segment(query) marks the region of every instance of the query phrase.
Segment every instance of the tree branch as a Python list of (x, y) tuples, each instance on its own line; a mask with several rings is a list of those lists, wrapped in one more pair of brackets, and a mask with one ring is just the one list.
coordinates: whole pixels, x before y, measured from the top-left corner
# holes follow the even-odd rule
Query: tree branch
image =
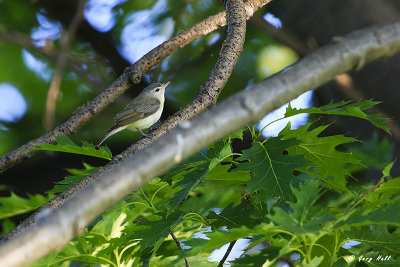
[[(33, 44), (34, 42), (29, 35), (20, 32), (12, 31), (4, 31), (0, 30), (0, 40), (7, 42), (11, 42), (16, 43), (27, 49), (34, 53), (36, 53), (46, 57), (51, 60), (57, 61), (58, 55), (59, 52), (55, 50), (52, 44), (41, 47), (38, 47)], [(93, 88), (99, 89), (104, 87), (101, 81), (97, 79), (86, 70), (81, 67), (79, 63), (73, 62), (70, 57), (66, 66), (79, 75), (83, 78), (89, 83), (93, 86)]]
[(67, 56), (70, 44), (72, 41), (79, 26), (79, 25), (83, 18), (83, 14), (86, 0), (80, 0), (78, 4), (78, 8), (66, 33), (62, 35), (60, 40), (61, 44), (61, 50), (57, 60), (56, 68), (47, 94), (46, 105), (45, 122), (45, 126), (46, 130), (50, 130), (54, 127), (55, 115), (56, 103), (59, 93), (62, 77), (63, 72), (65, 67), (67, 63)]
[(205, 110), (210, 106), (216, 103), (219, 95), (224, 87), (231, 74), (241, 52), (242, 51), (246, 32), (246, 19), (245, 8), (241, 1), (235, 1), (227, 1), (227, 10), (233, 10), (227, 18), (228, 22), (228, 26), (227, 37), (222, 47), (219, 58), (208, 79), (203, 85), (199, 93), (193, 101), (163, 122), (161, 126), (151, 132), (152, 138), (143, 138), (130, 147), (125, 151), (119, 155), (119, 158), (124, 158), (138, 150), (142, 149), (148, 144), (156, 140), (162, 136), (182, 122), (191, 119)]
[[(180, 243), (180, 242), (172, 231), (171, 232), (170, 234), (171, 236), (174, 240), (177, 245), (178, 249), (182, 250), (183, 252), (183, 249)], [(187, 258), (185, 256), (184, 261), (185, 259), (185, 265), (186, 267), (190, 267), (190, 265)]]
[(36, 223), (36, 217), (41, 213), (48, 209), (53, 209), (61, 205), (65, 200), (69, 198), (97, 177), (100, 173), (105, 172), (116, 165), (123, 159), (134, 153), (136, 150), (141, 149), (150, 143), (155, 141), (180, 122), (191, 118), (204, 110), (209, 106), (215, 103), (219, 94), (223, 88), (231, 73), (242, 49), (245, 36), (246, 25), (245, 12), (242, 0), (231, 0), (227, 2), (228, 18), (228, 32), (227, 37), (221, 51), (220, 56), (215, 66), (211, 72), (209, 78), (202, 88), (200, 93), (193, 102), (172, 116), (167, 120), (157, 129), (151, 132), (152, 138), (143, 138), (119, 155), (118, 155), (109, 163), (96, 173), (87, 177), (80, 182), (59, 195), (44, 205), (36, 212), (19, 225), (12, 231), (2, 238), (2, 240), (7, 239), (20, 232), (24, 231), (32, 225)]
[[(131, 86), (131, 80), (135, 83), (139, 82), (143, 74), (149, 69), (158, 63), (164, 58), (195, 40), (221, 27), (226, 25), (226, 12), (221, 12), (213, 16), (211, 16), (178, 34), (174, 37), (158, 46), (152, 50), (127, 69), (116, 81), (102, 93), (95, 98), (88, 104), (82, 107), (64, 123), (42, 136), (29, 142), (4, 156), (0, 160), (0, 173), (16, 165), (22, 161), (35, 155), (39, 151), (28, 150), (37, 145), (48, 143), (54, 144), (55, 140), (54, 136), (70, 136), (115, 100), (120, 95), (126, 91)], [(255, 11), (272, 0), (250, 0), (245, 3), (246, 17), (250, 18)]]
[[(287, 32), (280, 29), (274, 27), (268, 23), (260, 16), (254, 16), (249, 22), (256, 25), (261, 28), (273, 38), (279, 42), (288, 46), (298, 53), (299, 55), (303, 57), (312, 52), (314, 49), (310, 48), (300, 40), (294, 36)], [(357, 88), (353, 84), (352, 78), (349, 74), (344, 73), (337, 75), (334, 79), (335, 83), (337, 84), (340, 91), (349, 99), (355, 101), (365, 100), (366, 98), (362, 92)], [(393, 138), (400, 144), (400, 126), (394, 121), (387, 121), (386, 124), (389, 128), (391, 132)], [(380, 114), (384, 117), (391, 117), (386, 114), (380, 108), (376, 107), (371, 108), (366, 111), (368, 113), (373, 113)]]
[(273, 110), (303, 93), (318, 87), (334, 78), (338, 74), (359, 68), (361, 63), (392, 56), (400, 51), (400, 20), (386, 25), (373, 27), (357, 31), (342, 38), (341, 41), (322, 48), (293, 65), (290, 69), (275, 75), (249, 89), (236, 94), (190, 121), (183, 123), (169, 133), (147, 147), (124, 159), (117, 165), (103, 172), (99, 172), (95, 182), (90, 183), (66, 201), (58, 208), (54, 210), (47, 210), (36, 217), (37, 223), (28, 230), (0, 245), (0, 266), (20, 266), (27, 264), (53, 250), (59, 249), (73, 237), (81, 233), (90, 222), (105, 210), (153, 178), (162, 174), (176, 164), (230, 133), (250, 123), (254, 123)]
[(224, 263), (228, 257), (232, 250), (237, 240), (230, 242), (229, 246), (223, 257), (219, 263), (217, 267), (221, 267), (225, 264)]

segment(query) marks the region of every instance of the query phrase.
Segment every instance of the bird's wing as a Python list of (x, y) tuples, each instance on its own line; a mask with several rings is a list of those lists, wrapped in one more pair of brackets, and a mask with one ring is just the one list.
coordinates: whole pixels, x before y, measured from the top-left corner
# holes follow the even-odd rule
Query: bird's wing
[(159, 109), (160, 105), (160, 101), (154, 97), (150, 99), (146, 99), (145, 104), (140, 101), (133, 101), (124, 108), (121, 112), (116, 115), (114, 124), (109, 131), (111, 131), (119, 127), (127, 125), (139, 120), (147, 117), (155, 113)]

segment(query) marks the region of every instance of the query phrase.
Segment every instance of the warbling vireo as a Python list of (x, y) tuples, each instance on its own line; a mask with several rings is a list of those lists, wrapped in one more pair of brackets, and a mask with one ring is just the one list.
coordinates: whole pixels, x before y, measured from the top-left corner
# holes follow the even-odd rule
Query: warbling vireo
[(169, 82), (163, 84), (159, 83), (155, 83), (148, 86), (135, 98), (120, 112), (115, 117), (113, 126), (108, 131), (104, 138), (99, 142), (98, 147), (109, 137), (114, 134), (127, 128), (134, 131), (139, 131), (143, 135), (147, 137), (151, 137), (140, 130), (149, 128), (159, 120), (163, 111), (165, 96), (164, 98), (165, 88), (171, 83)]

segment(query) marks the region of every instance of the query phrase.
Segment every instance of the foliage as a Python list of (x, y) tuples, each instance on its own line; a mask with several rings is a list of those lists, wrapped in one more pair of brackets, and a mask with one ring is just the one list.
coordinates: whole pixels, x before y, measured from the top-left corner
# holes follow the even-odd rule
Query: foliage
[[(393, 165), (391, 155), (393, 150), (388, 141), (378, 142), (377, 138), (362, 143), (353, 138), (341, 135), (326, 135), (325, 129), (330, 126), (309, 123), (293, 131), (289, 125), (276, 137), (259, 141), (261, 133), (253, 135), (251, 144), (243, 140), (244, 129), (240, 130), (212, 145), (173, 168), (161, 177), (156, 178), (106, 212), (59, 252), (55, 252), (37, 262), (34, 266), (102, 265), (113, 266), (183, 266), (184, 256), (194, 266), (216, 266), (208, 260), (210, 253), (227, 243), (242, 239), (248, 240), (248, 244), (240, 258), (230, 262), (232, 266), (259, 266), (285, 262), (298, 266), (354, 266), (361, 264), (377, 266), (381, 263), (399, 267), (399, 197), (400, 177), (392, 178), (389, 173)], [(0, 155), (44, 133), (41, 123), (46, 104), (46, 92), (49, 87), (57, 57), (48, 56), (59, 54), (61, 36), (67, 31), (69, 23), (62, 22), (48, 9), (27, 1), (0, 1), (0, 8), (4, 11), (0, 17), (0, 33), (20, 33), (23, 38), (0, 41), (0, 85), (11, 85), (24, 97), (28, 111), (17, 121), (0, 121)], [(149, 49), (155, 45), (154, 36), (164, 40), (210, 15), (223, 10), (222, 1), (118, 1), (113, 5), (111, 29), (99, 29), (109, 40), (124, 40), (123, 31), (129, 32), (129, 45), (121, 43), (114, 44), (120, 52), (132, 46), (136, 50)], [(88, 33), (75, 37), (68, 52), (68, 63), (63, 75), (56, 111), (56, 125), (62, 123), (76, 107), (93, 98), (121, 73), (108, 63), (118, 54), (96, 51), (97, 39), (85, 39)], [(142, 80), (173, 81), (166, 94), (170, 114), (192, 100), (214, 64), (223, 41), (225, 29), (219, 29), (171, 55), (146, 73)], [(297, 57), (293, 51), (272, 41), (261, 27), (248, 23), (245, 45), (234, 71), (220, 97), (222, 99), (270, 75), (295, 61)], [(9, 196), (0, 198), (0, 215), (3, 234), (13, 229), (16, 217), (30, 212), (98, 169), (85, 163), (83, 169), (68, 169), (69, 175), (45, 195), (17, 194), (10, 192)], [(386, 119), (374, 114), (365, 114), (364, 110), (378, 103), (368, 100), (363, 102), (340, 102), (308, 109), (294, 109), (288, 106), (285, 118), (303, 113), (350, 116), (364, 119), (387, 132)], [(56, 137), (57, 145), (46, 144), (34, 148), (111, 159), (112, 155), (107, 147), (96, 150), (93, 145), (83, 141), (81, 147), (65, 137)], [(110, 125), (114, 114), (121, 109), (123, 102), (112, 105), (75, 135), (78, 140), (98, 140)], [(375, 182), (358, 182), (359, 173), (368, 169), (381, 170), (382, 177), (373, 177)], [(50, 35), (39, 36), (46, 27), (57, 30)], [(171, 232), (182, 242), (183, 251), (178, 249)], [(117, 140), (125, 142), (129, 135), (122, 132)], [(133, 60), (138, 59), (126, 53), (120, 56)], [(239, 143), (241, 148), (233, 148), (232, 142)], [(349, 245), (348, 241), (359, 241), (358, 245)]]
[[(235, 153), (231, 142), (244, 142), (244, 129), (235, 132), (174, 167), (161, 177), (153, 180), (109, 210), (87, 228), (84, 234), (70, 242), (61, 252), (54, 253), (38, 261), (34, 266), (57, 266), (74, 262), (115, 266), (182, 266), (185, 257), (193, 266), (215, 266), (208, 261), (210, 253), (228, 243), (241, 239), (248, 240), (248, 245), (237, 260), (231, 261), (232, 266), (250, 266), (273, 265), (281, 261), (300, 266), (355, 266), (358, 261), (370, 266), (377, 266), (382, 262), (395, 266), (400, 263), (400, 229), (400, 177), (393, 178), (389, 175), (394, 162), (383, 161), (373, 167), (386, 165), (377, 184), (346, 182), (353, 174), (349, 170), (365, 169), (364, 158), (357, 159), (353, 154), (337, 148), (343, 145), (350, 146), (349, 151), (357, 151), (380, 149), (387, 146), (374, 140), (360, 145), (356, 139), (340, 135), (322, 136), (329, 125), (319, 126), (309, 123), (297, 129), (290, 129), (290, 124), (276, 137), (261, 140), (255, 134), (249, 147)], [(56, 193), (98, 169), (85, 164), (85, 170), (68, 170), (72, 175), (64, 180), (51, 192)], [(329, 104), (337, 114), (348, 115), (348, 105)], [(179, 250), (171, 234), (175, 234), (184, 249)], [(361, 109), (354, 115), (369, 120)], [(364, 103), (351, 103), (351, 107), (364, 107)], [(326, 111), (328, 107), (321, 107), (313, 110)], [(294, 112), (289, 106), (287, 116)], [(56, 147), (66, 145), (60, 142)], [(299, 114), (305, 110), (295, 110)]]
[(98, 167), (94, 167), (84, 163), (84, 165), (85, 169), (81, 170), (77, 169), (67, 169), (67, 170), (71, 175), (72, 176), (67, 176), (62, 180), (56, 183), (56, 184), (53, 189), (50, 190), (46, 193), (50, 193), (55, 194), (63, 192), (71, 186), (77, 183), (82, 180), (89, 175), (93, 173), (99, 169)]
[(389, 128), (384, 124), (389, 120), (377, 114), (367, 114), (362, 111), (380, 103), (379, 101), (365, 100), (367, 101), (350, 103), (351, 102), (341, 101), (336, 103), (332, 103), (318, 108), (314, 107), (307, 109), (294, 109), (289, 105), (285, 114), (285, 118), (288, 117), (303, 113), (318, 114), (323, 114), (340, 115), (356, 117), (370, 121), (373, 125), (384, 130), (388, 133), (390, 132)]
[(0, 219), (8, 218), (14, 216), (25, 213), (35, 210), (42, 205), (50, 200), (54, 195), (43, 196), (38, 194), (33, 195), (28, 194), (26, 198), (21, 197), (12, 192), (9, 197), (0, 197)]
[(106, 146), (102, 146), (100, 149), (96, 149), (94, 145), (84, 141), (81, 143), (83, 144), (81, 147), (76, 145), (72, 140), (65, 136), (55, 136), (56, 141), (57, 145), (46, 144), (35, 146), (34, 150), (46, 150), (63, 152), (68, 153), (79, 154), (83, 155), (96, 157), (111, 160), (112, 154), (110, 150)]

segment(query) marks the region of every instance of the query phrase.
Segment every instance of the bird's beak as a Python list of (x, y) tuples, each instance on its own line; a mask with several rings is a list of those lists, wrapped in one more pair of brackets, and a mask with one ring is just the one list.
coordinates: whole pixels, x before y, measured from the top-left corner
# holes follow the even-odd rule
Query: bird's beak
[(170, 81), (168, 81), (168, 82), (163, 84), (163, 87), (166, 88), (170, 83)]

